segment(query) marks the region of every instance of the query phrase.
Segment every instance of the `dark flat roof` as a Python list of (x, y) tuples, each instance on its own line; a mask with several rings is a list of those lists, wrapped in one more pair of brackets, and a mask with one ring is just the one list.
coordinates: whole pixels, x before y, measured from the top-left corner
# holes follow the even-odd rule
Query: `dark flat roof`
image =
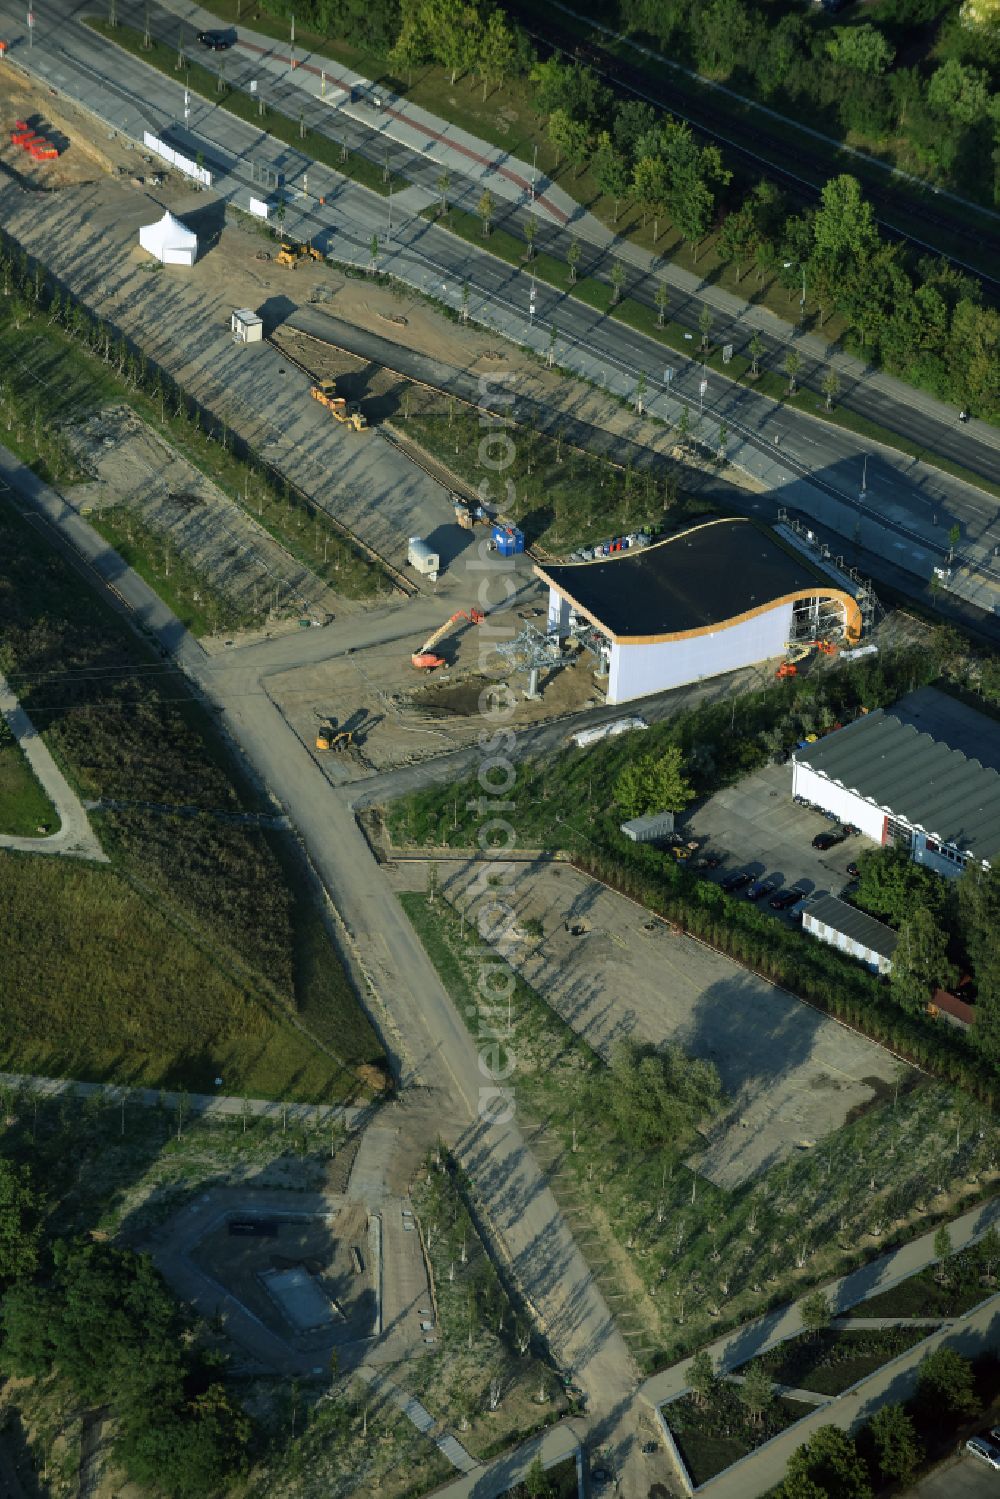
[(783, 598), (800, 593), (837, 594), (840, 590), (804, 557), (784, 545), (771, 532), (742, 517), (705, 523), (648, 548), (624, 552), (600, 561), (537, 567), (535, 572), (613, 638), (646, 640), (704, 632), (733, 620), (763, 611)]
[(862, 944), (867, 950), (875, 952), (890, 960), (898, 944), (898, 934), (893, 930), (866, 913), (829, 894), (825, 894), (812, 900), (805, 909), (804, 917), (818, 922)]
[(906, 696), (888, 710), (877, 709), (795, 753), (793, 758), (934, 838), (994, 865), (1000, 853), (1000, 723), (933, 688), (922, 688)]

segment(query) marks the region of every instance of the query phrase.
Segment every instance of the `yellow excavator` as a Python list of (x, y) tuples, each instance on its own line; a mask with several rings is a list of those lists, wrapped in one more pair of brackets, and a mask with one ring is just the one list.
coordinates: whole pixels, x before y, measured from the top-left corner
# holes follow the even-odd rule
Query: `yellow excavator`
[(428, 637), (419, 650), (412, 654), (411, 661), (413, 667), (419, 670), (433, 670), (446, 664), (445, 659), (433, 652), (433, 647), (463, 619), (474, 625), (481, 624), (486, 616), (482, 611), (474, 608), (469, 611), (458, 611)]
[(317, 750), (336, 752), (352, 747), (354, 735), (352, 730), (342, 729), (338, 730), (329, 725), (323, 725), (317, 733), (315, 742)]

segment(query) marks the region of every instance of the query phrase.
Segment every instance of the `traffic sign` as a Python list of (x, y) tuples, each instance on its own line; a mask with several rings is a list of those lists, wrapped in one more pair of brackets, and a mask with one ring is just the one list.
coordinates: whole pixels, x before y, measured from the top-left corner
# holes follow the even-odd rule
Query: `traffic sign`
[(258, 83), (256, 79), (250, 81), (249, 87), (249, 91), (251, 95), (255, 95), (257, 93)]
[(728, 344), (724, 345), (722, 352), (723, 363), (727, 364), (732, 360), (734, 349), (733, 343)]
[(706, 394), (708, 387), (708, 383), (707, 378), (703, 378), (700, 382), (699, 387), (699, 392), (702, 397)]
[(664, 372), (664, 382), (667, 386), (671, 383), (675, 375), (675, 367), (667, 367)]

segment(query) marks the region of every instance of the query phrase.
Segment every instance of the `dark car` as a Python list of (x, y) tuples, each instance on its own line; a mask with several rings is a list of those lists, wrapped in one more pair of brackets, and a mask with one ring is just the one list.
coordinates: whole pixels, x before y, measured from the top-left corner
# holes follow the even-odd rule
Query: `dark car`
[(821, 851), (827, 851), (844, 841), (846, 835), (841, 831), (827, 831), (817, 834), (812, 841), (812, 848)]
[(778, 889), (780, 882), (774, 877), (755, 880), (746, 891), (747, 898), (754, 901), (759, 900)]
[(212, 50), (226, 50), (233, 46), (235, 39), (235, 34), (214, 30), (199, 31), (197, 38), (200, 43)]
[(720, 883), (721, 890), (731, 893), (738, 891), (753, 882), (753, 876), (745, 872), (740, 872), (727, 875)]
[(804, 891), (796, 890), (785, 890), (770, 898), (769, 905), (772, 909), (781, 911), (789, 909), (803, 898)]

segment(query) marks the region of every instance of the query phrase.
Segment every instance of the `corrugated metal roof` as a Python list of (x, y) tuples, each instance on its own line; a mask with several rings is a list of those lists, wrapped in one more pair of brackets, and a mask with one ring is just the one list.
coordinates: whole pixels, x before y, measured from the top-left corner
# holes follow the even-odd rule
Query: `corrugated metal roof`
[(874, 918), (832, 895), (822, 895), (812, 900), (804, 913), (803, 920), (817, 921), (859, 943), (867, 950), (875, 952), (891, 960), (898, 942), (898, 934)]
[[(990, 864), (1000, 857), (1000, 774), (987, 761), (1000, 762), (1000, 724), (932, 689), (921, 689), (888, 710), (878, 709), (795, 753), (794, 759), (930, 836)], [(950, 736), (967, 746), (980, 745), (982, 758), (975, 758), (947, 742)], [(933, 727), (933, 733), (918, 727), (918, 721)], [(953, 717), (955, 735), (948, 732)]]

